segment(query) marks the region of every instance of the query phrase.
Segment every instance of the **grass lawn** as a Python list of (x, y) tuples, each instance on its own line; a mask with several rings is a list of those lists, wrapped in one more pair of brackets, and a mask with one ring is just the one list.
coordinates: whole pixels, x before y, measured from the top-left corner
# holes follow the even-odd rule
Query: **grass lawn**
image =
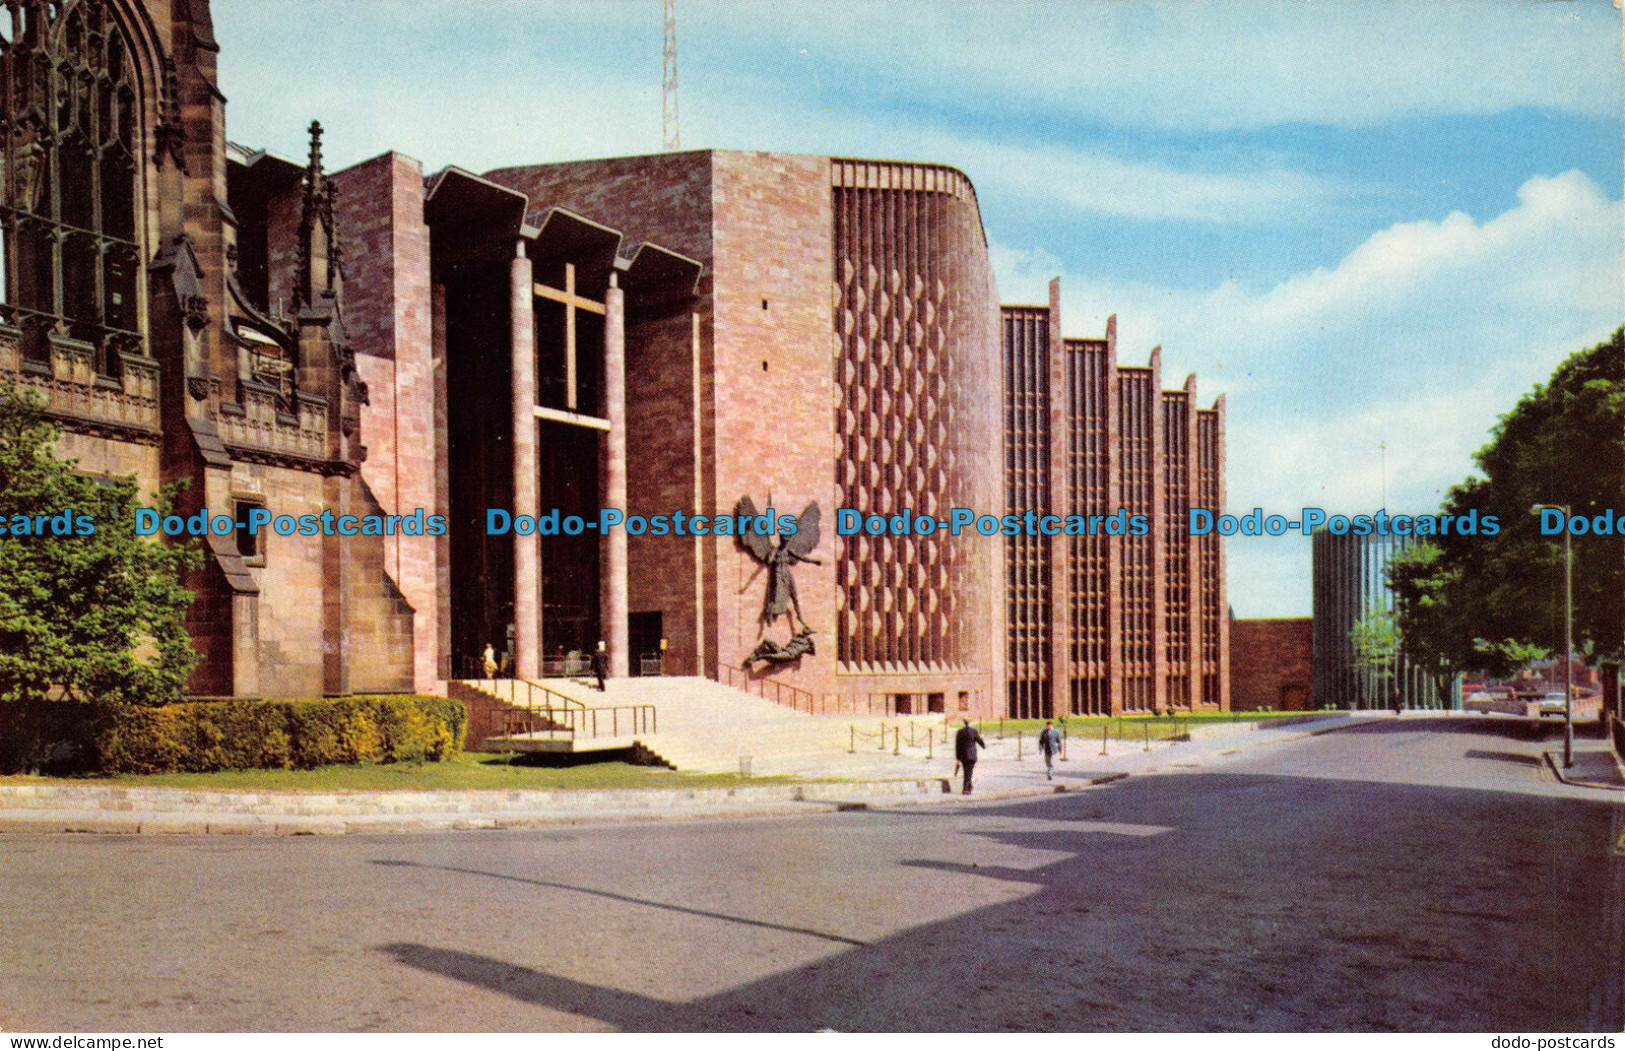
[(440, 763), (332, 765), (309, 770), (254, 770), (56, 779), (26, 776), (0, 776), (0, 784), (86, 784), (212, 790), (284, 791), (320, 792), (556, 789), (713, 788), (793, 781), (782, 777), (743, 778), (735, 774), (706, 775), (681, 773), (660, 767), (636, 766), (623, 762), (599, 762), (549, 767), (526, 762), (514, 763), (515, 756), (463, 752), (454, 758)]

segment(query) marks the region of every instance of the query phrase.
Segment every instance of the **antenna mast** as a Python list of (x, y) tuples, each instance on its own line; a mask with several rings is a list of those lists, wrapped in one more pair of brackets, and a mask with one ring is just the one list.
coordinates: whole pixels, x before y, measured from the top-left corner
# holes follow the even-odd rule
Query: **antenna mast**
[(1386, 511), (1386, 440), (1380, 441), (1381, 475), (1382, 501), (1381, 508)]
[(678, 109), (677, 54), (675, 0), (664, 0), (665, 16), (663, 69), (663, 145), (666, 150), (680, 149), (680, 139)]

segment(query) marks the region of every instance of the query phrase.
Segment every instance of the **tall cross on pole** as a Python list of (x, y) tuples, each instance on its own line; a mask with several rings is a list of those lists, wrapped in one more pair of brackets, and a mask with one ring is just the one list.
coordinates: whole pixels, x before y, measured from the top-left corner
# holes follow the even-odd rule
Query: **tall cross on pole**
[(1384, 439), (1380, 444), (1380, 455), (1381, 465), (1380, 469), (1381, 483), (1381, 508), (1386, 510), (1386, 442)]
[(663, 63), (663, 148), (669, 150), (680, 150), (680, 139), (678, 107), (677, 57), (675, 0), (664, 0), (665, 18)]
[(578, 366), (577, 310), (583, 310), (602, 316), (606, 313), (606, 305), (581, 296), (577, 290), (575, 265), (567, 262), (564, 268), (564, 288), (560, 290), (538, 282), (534, 285), (534, 295), (561, 304), (565, 307), (565, 385), (566, 409), (574, 413), (578, 408)]

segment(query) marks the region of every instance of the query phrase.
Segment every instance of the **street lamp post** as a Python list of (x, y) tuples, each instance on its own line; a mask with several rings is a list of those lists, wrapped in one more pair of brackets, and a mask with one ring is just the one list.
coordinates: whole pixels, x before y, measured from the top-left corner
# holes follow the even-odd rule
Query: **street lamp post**
[(1573, 692), (1572, 643), (1572, 558), (1571, 537), (1568, 526), (1571, 508), (1567, 505), (1553, 505), (1535, 504), (1530, 512), (1537, 514), (1546, 507), (1562, 511), (1565, 558), (1565, 634), (1564, 671), (1565, 693), (1564, 716), (1564, 766), (1567, 770), (1573, 766), (1573, 732), (1572, 709)]

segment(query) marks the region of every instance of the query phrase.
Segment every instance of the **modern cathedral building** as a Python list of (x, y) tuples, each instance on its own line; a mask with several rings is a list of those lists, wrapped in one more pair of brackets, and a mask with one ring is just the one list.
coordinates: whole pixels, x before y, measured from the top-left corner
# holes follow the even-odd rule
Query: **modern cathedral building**
[[(1003, 688), (999, 544), (980, 536), (837, 536), (836, 510), (945, 517), (953, 507), (1000, 510), (997, 306), (975, 194), (963, 174), (938, 166), (706, 151), (424, 177), (405, 157), (387, 156), (334, 178), (363, 248), (350, 252), (356, 354), (395, 374), (445, 378), (445, 391), (398, 383), (363, 426), (400, 478), (440, 479), (449, 518), (438, 639), (442, 676), (489, 641), (514, 653), (518, 675), (536, 676), (558, 657), (605, 642), (612, 676), (638, 671), (656, 655), (664, 673), (743, 679), (746, 661), (765, 639), (783, 649), (805, 630), (811, 653), (753, 666), (816, 709), (996, 711)], [(729, 518), (743, 499), (782, 516), (819, 508), (818, 540), (792, 565), (717, 529), (677, 531), (676, 517)], [(669, 519), (667, 534), (490, 535), (488, 512), (595, 519), (599, 507), (623, 509), (630, 520)], [(399, 414), (426, 421), (444, 413), (443, 446), (391, 435)], [(797, 603), (767, 624), (764, 605), (774, 586), (794, 586)], [(390, 319), (423, 317), (432, 333), (422, 340)], [(367, 202), (409, 201), (411, 206), (360, 214)], [(371, 290), (388, 288), (394, 306), (377, 303)]]
[(1192, 536), (1188, 524), (1190, 509), (1224, 507), (1224, 398), (1205, 410), (1197, 404), (1195, 375), (1178, 390), (1163, 390), (1160, 347), (1152, 350), (1148, 367), (1119, 366), (1114, 315), (1100, 340), (1061, 337), (1059, 282), (1052, 282), (1047, 305), (1003, 307), (1005, 498), (1009, 508), (1031, 508), (1091, 526), (1089, 533), (1009, 537), (1005, 561), (1008, 635), (1007, 711), (1017, 717), (1229, 708), (1229, 619), (1222, 538), (1214, 534)]
[[(138, 476), (147, 490), (188, 479), (181, 510), (289, 522), (329, 512), (375, 525), (352, 536), (329, 526), (209, 537), (190, 629), (204, 658), (191, 686), (200, 695), (306, 695), (433, 688), (471, 672), (488, 646), (524, 678), (556, 673), (603, 643), (612, 676), (651, 672), (772, 681), (774, 693), (816, 710), (1045, 715), (1226, 705), (1224, 571), (1219, 543), (1185, 538), (1184, 508), (1223, 502), (1222, 409), (1198, 409), (1193, 387), (1163, 392), (1157, 368), (1118, 368), (1113, 340), (1061, 340), (1058, 306), (1000, 309), (975, 192), (965, 174), (939, 165), (715, 151), (436, 174), (394, 152), (331, 175), (323, 169), (319, 126), (298, 164), (228, 143), (207, 0), (27, 0), (13, 4), (0, 62), (8, 127), (0, 212), (5, 276), (0, 378), (37, 393), (65, 431), (61, 450), (91, 474)], [(920, 521), (1044, 510), (1108, 515), (1120, 508), (1147, 517), (1146, 534), (1048, 537), (842, 532), (837, 510)], [(735, 515), (745, 509), (801, 517), (795, 534), (738, 537)]]

